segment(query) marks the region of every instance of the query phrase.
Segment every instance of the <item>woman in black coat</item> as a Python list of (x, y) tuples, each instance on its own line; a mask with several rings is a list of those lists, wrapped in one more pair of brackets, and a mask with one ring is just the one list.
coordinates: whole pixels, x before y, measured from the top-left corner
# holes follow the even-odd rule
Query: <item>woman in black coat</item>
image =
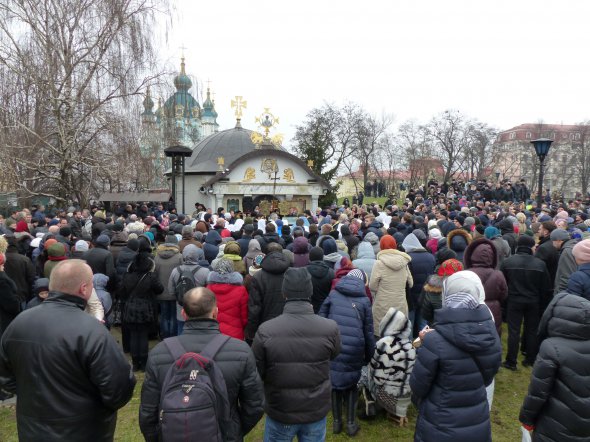
[(461, 271), (447, 278), (443, 285), (443, 307), (435, 311), (436, 328), (421, 334), (422, 346), (418, 349), (417, 358), (410, 380), (413, 401), (419, 409), (414, 442), (430, 441), (445, 442), (491, 442), (490, 412), (485, 389), (492, 381), (500, 366), (502, 354), (500, 340), (495, 328), (490, 310), (483, 304), (483, 287), (477, 275), (469, 271)]
[(545, 311), (539, 327), (539, 335), (546, 338), (542, 343), (534, 365), (528, 392), (520, 412), (520, 420), (527, 429), (534, 430), (532, 440), (540, 442), (573, 442), (590, 440), (590, 418), (588, 412), (590, 406), (590, 301), (576, 295), (561, 293), (556, 295)]
[(17, 294), (17, 287), (13, 280), (5, 273), (4, 269), (5, 255), (0, 252), (0, 338), (4, 331), (20, 311), (20, 300)]
[(139, 240), (139, 249), (136, 257), (123, 277), (118, 293), (125, 304), (122, 321), (129, 331), (130, 339), (130, 349), (134, 370), (144, 369), (146, 364), (149, 350), (148, 339), (150, 328), (157, 315), (157, 310), (155, 300), (157, 295), (161, 293), (164, 288), (155, 271), (155, 264), (151, 254), (151, 246), (147, 237), (141, 236)]

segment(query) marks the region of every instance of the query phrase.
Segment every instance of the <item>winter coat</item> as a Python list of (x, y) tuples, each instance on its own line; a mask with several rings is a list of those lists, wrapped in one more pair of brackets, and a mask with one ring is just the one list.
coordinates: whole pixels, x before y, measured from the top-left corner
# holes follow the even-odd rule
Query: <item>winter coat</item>
[(313, 307), (314, 313), (318, 313), (321, 306), (331, 290), (332, 281), (335, 276), (334, 270), (327, 264), (323, 261), (312, 261), (305, 267), (310, 274), (313, 288), (313, 293), (311, 297), (311, 302)]
[(161, 294), (157, 296), (156, 301), (171, 301), (176, 300), (174, 292), (168, 292), (168, 283), (171, 274), (174, 269), (183, 263), (183, 258), (177, 245), (173, 244), (162, 244), (156, 248), (155, 265), (155, 272), (164, 289)]
[(508, 219), (504, 219), (499, 222), (495, 226), (501, 231), (502, 237), (508, 243), (510, 248), (511, 254), (515, 254), (517, 245), (517, 236), (514, 230), (514, 226), (512, 222)]
[(373, 320), (370, 302), (365, 293), (364, 281), (356, 277), (344, 276), (336, 285), (322, 305), (319, 312), (320, 316), (333, 320), (337, 323), (340, 332), (341, 346), (340, 354), (330, 363), (330, 377), (333, 389), (345, 390), (356, 386), (361, 376), (361, 369), (369, 362), (375, 347), (375, 341), (373, 331)]
[(112, 255), (115, 263), (116, 262), (119, 254), (122, 249), (126, 246), (128, 239), (128, 233), (124, 231), (120, 231), (118, 232), (114, 232), (110, 243), (109, 250)]
[(436, 274), (434, 274), (429, 276), (426, 283), (424, 284), (421, 295), (421, 315), (423, 319), (427, 321), (431, 327), (434, 323), (434, 312), (442, 307), (442, 301), (443, 279)]
[[(230, 339), (221, 348), (214, 359), (222, 373), (227, 389), (231, 420), (231, 426), (225, 429), (228, 442), (241, 442), (244, 435), (253, 429), (263, 415), (263, 397), (262, 384), (257, 372), (254, 356), (246, 343), (235, 339)], [(139, 425), (146, 441), (151, 442), (158, 442), (159, 413), (158, 413), (161, 391), (166, 374), (174, 362), (173, 358), (165, 344), (161, 342), (150, 351), (146, 368), (146, 375), (142, 388), (139, 415)], [(200, 353), (213, 337), (220, 333), (218, 322), (212, 319), (196, 319), (185, 322), (182, 335), (178, 339), (187, 352)]]
[(258, 272), (254, 275), (250, 289), (248, 304), (248, 323), (246, 331), (246, 338), (253, 339), (259, 325), (271, 319), (281, 315), (285, 302), (282, 291), (282, 286), (284, 274), (290, 264), (288, 260), (282, 252), (272, 252), (263, 259), (261, 266), (262, 270)]
[(408, 309), (412, 311), (420, 307), (419, 298), (425, 283), (430, 275), (434, 273), (436, 261), (433, 255), (422, 248), (413, 248), (409, 250), (406, 249), (406, 253), (410, 256), (411, 260), (409, 267), (411, 274), (412, 274), (413, 284), (409, 292), (409, 297), (407, 297)]
[(590, 301), (575, 295), (562, 293), (555, 296), (545, 312), (539, 326), (540, 334), (547, 336), (541, 345), (534, 365), (528, 392), (524, 400), (520, 413), (520, 422), (534, 426), (533, 441), (544, 442), (574, 442), (590, 440), (590, 372)]
[(309, 263), (309, 245), (308, 240), (304, 237), (297, 237), (293, 242), (293, 246), (292, 251), (294, 255), (294, 263), (293, 267), (306, 267)]
[(202, 244), (191, 236), (190, 238), (184, 238), (178, 243), (178, 247), (181, 253), (187, 245), (191, 244), (196, 246), (197, 247), (202, 248)]
[(509, 302), (514, 302), (522, 304), (535, 304), (542, 305), (543, 300), (551, 296), (551, 287), (549, 274), (544, 262), (532, 255), (531, 249), (524, 247), (519, 247), (516, 254), (505, 260), (500, 267), (508, 286), (508, 290)]
[(548, 236), (541, 239), (537, 248), (536, 247), (535, 256), (545, 262), (545, 263), (549, 272), (552, 285), (554, 285), (556, 276), (559, 259), (559, 251), (554, 247), (552, 242)]
[(219, 326), (221, 333), (240, 340), (244, 340), (244, 330), (247, 324), (248, 316), (248, 293), (242, 284), (243, 280), (242, 276), (237, 272), (233, 272), (229, 274), (223, 274), (213, 271), (209, 273), (207, 280), (207, 286), (215, 295), (217, 301)]
[[(151, 258), (144, 256), (138, 264), (139, 256), (131, 265), (128, 272), (124, 276), (121, 284), (118, 289), (118, 296), (125, 304), (125, 310), (130, 310), (123, 313), (124, 322), (128, 324), (148, 324), (153, 322), (158, 314), (155, 305), (157, 295), (163, 292), (164, 288), (158, 276), (155, 272), (155, 264)], [(137, 306), (133, 305), (132, 297), (148, 300), (137, 304)]]
[(277, 234), (276, 232), (271, 232), (273, 233), (265, 233), (261, 238), (259, 241), (261, 246), (262, 251), (266, 254), (268, 251), (267, 249), (269, 244), (275, 242), (273, 243), (278, 243), (284, 249), (286, 245), (284, 239)]
[(87, 263), (91, 268), (94, 274), (101, 273), (109, 277), (109, 279), (115, 280), (116, 276), (113, 257), (109, 250), (100, 246), (95, 246), (95, 247), (87, 251), (85, 255), (85, 259)]
[(447, 236), (447, 244), (449, 248), (454, 251), (457, 255), (456, 259), (463, 263), (463, 258), (464, 252), (468, 245), (471, 243), (472, 239), (471, 235), (463, 229), (454, 229), (449, 232)]
[(112, 316), (110, 315), (112, 306), (112, 298), (110, 293), (106, 288), (109, 281), (107, 276), (103, 274), (95, 274), (93, 277), (93, 286), (97, 296), (101, 303), (103, 308), (104, 314), (104, 320), (107, 325), (111, 325), (112, 321)]
[(577, 268), (576, 262), (572, 252), (574, 246), (578, 243), (578, 239), (571, 239), (562, 244), (562, 246), (559, 252), (559, 259), (556, 273), (553, 293), (556, 294), (566, 290), (569, 279), (573, 272), (575, 272)]
[(374, 265), (369, 284), (370, 289), (374, 295), (374, 301), (372, 309), (374, 322), (374, 330), (378, 330), (380, 321), (387, 312), (391, 306), (399, 310), (407, 316), (408, 310), (406, 295), (406, 287), (412, 287), (413, 281), (409, 266), (411, 259), (408, 254), (392, 249), (380, 251), (377, 257), (377, 261)]
[(373, 232), (367, 232), (363, 239), (363, 242), (368, 242), (372, 246), (374, 253), (375, 257), (380, 251), (380, 241), (378, 236)]
[(353, 265), (357, 268), (361, 269), (366, 273), (369, 280), (370, 280), (371, 275), (373, 267), (376, 261), (375, 254), (371, 245), (367, 242), (361, 242), (358, 246), (357, 258), (352, 261)]
[(416, 351), (411, 343), (412, 325), (405, 315), (392, 307), (383, 318), (380, 324), (379, 334), (382, 338), (377, 341), (375, 350), (368, 367), (369, 389), (373, 398), (379, 397), (380, 389), (386, 394), (396, 398), (410, 394), (409, 380), (416, 360)]
[[(244, 258), (248, 252), (249, 248), (250, 241), (254, 238), (250, 235), (243, 234), (240, 239), (236, 240), (240, 246), (240, 255), (243, 259)], [(246, 267), (249, 268), (249, 266)]]
[(492, 441), (489, 406), (487, 401), (486, 388), (492, 381), (500, 366), (502, 354), (500, 340), (487, 307), (480, 304), (475, 310), (442, 308), (435, 312), (436, 328), (425, 336), (417, 353), (417, 360), (410, 379), (414, 402), (419, 410), (414, 441), (419, 442), (472, 442), (475, 434), (479, 442)]
[(503, 261), (507, 258), (511, 256), (511, 251), (510, 246), (506, 240), (499, 236), (490, 240), (494, 245), (496, 247), (498, 259), (498, 263), (495, 269), (498, 269)]
[(380, 239), (383, 235), (384, 234), (382, 228), (385, 226), (379, 221), (375, 220), (368, 226), (367, 231), (367, 233), (371, 232), (375, 234)]
[(265, 404), (265, 413), (273, 419), (284, 424), (302, 424), (315, 422), (326, 417), (331, 405), (330, 361), (340, 353), (340, 336), (337, 324), (333, 321), (314, 314), (311, 304), (306, 301), (291, 300), (287, 302), (281, 315), (262, 324), (256, 334), (252, 347), (256, 360), (258, 371), (264, 382)]
[(249, 241), (247, 252), (244, 257), (243, 260), (247, 269), (250, 269), (253, 263), (256, 256), (262, 254), (262, 253), (259, 241), (255, 239)]
[(508, 293), (508, 287), (505, 279), (503, 273), (495, 269), (498, 261), (497, 250), (492, 242), (484, 238), (481, 238), (471, 243), (465, 251), (464, 260), (466, 270), (470, 270), (478, 275), (481, 281), (485, 291), (485, 303), (490, 309), (493, 315), (495, 324), (499, 335), (501, 334), (502, 317), (501, 304), (506, 300)]
[(133, 261), (137, 255), (137, 251), (132, 250), (126, 246), (126, 247), (122, 248), (119, 253), (115, 263), (115, 271), (117, 276), (117, 280), (120, 281), (122, 280), (123, 276), (127, 271), (129, 266)]
[(116, 410), (124, 406), (132, 397), (135, 381), (128, 361), (115, 340), (100, 322), (84, 312), (85, 301), (79, 297), (51, 291), (48, 297), (41, 305), (23, 312), (12, 323), (3, 335), (0, 350), (0, 376), (9, 381), (3, 387), (15, 393), (18, 385), (17, 421), (19, 440), (32, 442), (51, 441), (112, 441), (117, 419)]
[[(248, 270), (241, 256), (237, 253), (229, 253), (227, 245), (224, 251), (223, 258), (227, 259), (231, 261), (235, 272), (239, 273), (242, 277), (246, 275)], [(238, 249), (239, 245), (236, 243), (234, 246), (234, 248)], [(233, 251), (233, 247), (232, 250)]]
[(571, 274), (568, 284), (567, 292), (577, 295), (590, 300), (590, 263), (585, 263), (578, 266), (578, 270)]
[(31, 262), (31, 260), (24, 256), (19, 254), (15, 246), (9, 245), (6, 251), (6, 261), (4, 265), (4, 270), (9, 278), (15, 283), (17, 290), (17, 294), (21, 302), (29, 300), (32, 295), (32, 289), (35, 278), (35, 269)]
[(0, 272), (0, 338), (7, 327), (20, 312), (20, 303), (21, 301), (18, 295), (16, 285), (8, 275), (4, 272)]
[(219, 252), (219, 245), (222, 241), (220, 234), (216, 230), (212, 230), (205, 236), (205, 241), (203, 245), (203, 250), (205, 255), (205, 259), (210, 263), (216, 258)]

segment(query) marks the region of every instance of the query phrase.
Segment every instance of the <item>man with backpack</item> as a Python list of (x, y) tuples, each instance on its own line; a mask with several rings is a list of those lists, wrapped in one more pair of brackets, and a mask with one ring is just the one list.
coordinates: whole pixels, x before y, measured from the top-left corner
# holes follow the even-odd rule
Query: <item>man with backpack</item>
[(172, 270), (169, 277), (167, 285), (168, 293), (174, 294), (176, 303), (176, 311), (177, 335), (182, 334), (184, 324), (184, 320), (180, 314), (180, 310), (183, 305), (183, 299), (186, 293), (192, 289), (198, 287), (205, 287), (206, 285), (209, 273), (209, 263), (205, 260), (203, 250), (192, 244), (188, 244), (183, 250), (182, 255), (183, 263)]
[[(147, 442), (158, 441), (240, 441), (255, 426), (262, 416), (263, 393), (261, 380), (257, 372), (254, 357), (248, 345), (244, 342), (221, 334), (216, 320), (218, 312), (215, 296), (209, 289), (198, 287), (185, 294), (183, 311), (186, 321), (182, 336), (170, 338), (156, 345), (149, 354), (144, 383), (142, 389), (139, 416), (140, 428)], [(215, 391), (216, 395), (206, 394), (206, 390)], [(184, 364), (174, 363), (180, 359)]]

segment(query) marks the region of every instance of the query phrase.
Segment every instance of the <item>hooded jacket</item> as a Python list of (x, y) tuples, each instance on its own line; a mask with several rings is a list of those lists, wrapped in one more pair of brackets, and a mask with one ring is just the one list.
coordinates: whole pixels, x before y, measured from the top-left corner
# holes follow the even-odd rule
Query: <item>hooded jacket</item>
[(406, 296), (406, 286), (411, 288), (413, 284), (412, 274), (409, 269), (409, 265), (411, 258), (408, 254), (392, 249), (387, 249), (378, 253), (376, 262), (373, 268), (370, 280), (369, 286), (374, 296), (374, 301), (372, 309), (374, 322), (374, 330), (378, 330), (380, 321), (387, 312), (392, 306), (403, 313), (407, 315), (408, 311)]
[(500, 366), (502, 354), (500, 339), (496, 331), (488, 307), (479, 304), (476, 309), (458, 308), (441, 308), (435, 312), (436, 328), (425, 336), (417, 353), (417, 360), (410, 379), (410, 384), (413, 394), (413, 400), (419, 409), (419, 413), (414, 440), (418, 442), (471, 442), (477, 434), (477, 440), (483, 442), (492, 440), (489, 407), (487, 400), (486, 388), (492, 381)]
[(570, 239), (563, 244), (559, 252), (559, 259), (555, 278), (554, 289), (554, 295), (566, 290), (570, 276), (576, 271), (577, 265), (572, 251), (574, 246), (578, 243), (578, 239)]
[(434, 312), (442, 307), (442, 297), (443, 279), (436, 274), (433, 274), (428, 277), (427, 281), (424, 285), (421, 295), (421, 314), (423, 319), (428, 322), (428, 324), (432, 326), (434, 322)]
[(118, 255), (117, 259), (115, 263), (115, 269), (118, 281), (120, 281), (125, 273), (126, 273), (129, 266), (133, 261), (137, 255), (137, 251), (133, 250), (126, 246), (121, 249)]
[(373, 232), (367, 232), (363, 239), (363, 243), (365, 241), (370, 243), (373, 249), (375, 256), (380, 252), (380, 248), (379, 237)]
[(255, 239), (250, 239), (248, 246), (248, 250), (243, 259), (244, 262), (247, 270), (253, 265), (254, 258), (258, 255), (262, 254), (261, 247), (259, 241)]
[(559, 251), (554, 247), (552, 242), (549, 236), (540, 239), (538, 246), (535, 251), (535, 256), (543, 261), (546, 265), (549, 272), (552, 284), (554, 284), (558, 265), (559, 257)]
[(567, 288), (567, 292), (577, 295), (590, 300), (590, 263), (583, 263), (578, 266), (578, 270), (573, 273), (572, 274), (569, 280)]
[(392, 307), (388, 311), (380, 323), (379, 334), (382, 338), (377, 341), (375, 350), (368, 367), (369, 390), (374, 398), (380, 397), (382, 392), (395, 398), (410, 395), (409, 381), (416, 359), (416, 351), (411, 343), (412, 325), (404, 314)]
[(207, 277), (207, 286), (215, 295), (217, 301), (218, 311), (218, 320), (221, 333), (240, 340), (244, 340), (244, 330), (247, 324), (248, 316), (248, 293), (243, 285), (243, 278), (237, 271), (227, 274), (222, 274), (212, 270)]
[(447, 236), (447, 246), (457, 254), (457, 259), (463, 263), (464, 252), (468, 245), (471, 243), (472, 239), (471, 235), (463, 229), (454, 229), (449, 232)]
[(514, 231), (514, 225), (508, 218), (504, 218), (495, 226), (500, 229), (503, 239), (506, 240), (509, 245), (511, 252), (511, 254), (515, 254), (516, 252), (518, 236)]
[(21, 302), (29, 300), (32, 294), (32, 287), (35, 280), (35, 269), (30, 259), (25, 256), (19, 254), (16, 246), (10, 243), (9, 244), (6, 250), (6, 261), (4, 265), (4, 270), (6, 274), (16, 285), (17, 293)]
[(104, 319), (106, 324), (110, 326), (112, 322), (111, 310), (112, 306), (112, 299), (111, 295), (107, 289), (107, 285), (110, 279), (105, 275), (100, 273), (93, 276), (93, 286), (97, 296), (101, 303), (104, 311)]
[(319, 315), (326, 318), (334, 320), (338, 325), (340, 333), (341, 345), (340, 354), (330, 362), (330, 377), (333, 389), (345, 390), (356, 386), (361, 376), (361, 370), (369, 361), (373, 353), (375, 346), (373, 330), (373, 321), (370, 301), (365, 294), (365, 286), (363, 280), (353, 276), (344, 276), (336, 285), (320, 308)]
[(419, 297), (421, 293), (428, 276), (434, 273), (436, 261), (433, 255), (426, 250), (421, 244), (415, 235), (411, 232), (404, 240), (402, 245), (406, 253), (410, 256), (411, 260), (409, 267), (412, 275), (413, 285), (410, 290), (407, 299), (408, 305), (408, 309), (412, 311), (420, 307), (419, 302)]
[(548, 337), (542, 343), (532, 373), (528, 393), (524, 400), (520, 413), (520, 421), (528, 425), (535, 426), (533, 440), (543, 442), (576, 442), (590, 439), (590, 418), (587, 412), (590, 408), (590, 332), (590, 301), (575, 295), (561, 293), (556, 295), (545, 311), (539, 327), (540, 335)]
[(217, 256), (219, 252), (219, 245), (223, 241), (220, 235), (216, 230), (212, 230), (207, 233), (203, 247), (205, 258), (210, 264)]
[(126, 246), (128, 239), (128, 233), (124, 231), (114, 231), (111, 240), (109, 250), (112, 255), (115, 263), (121, 250)]
[(253, 339), (259, 325), (271, 319), (281, 315), (285, 302), (282, 291), (282, 285), (285, 271), (289, 268), (290, 264), (285, 255), (281, 252), (272, 252), (266, 255), (261, 264), (261, 270), (254, 275), (251, 283), (248, 304), (248, 324), (246, 330), (246, 338)]
[(243, 276), (247, 275), (247, 268), (240, 254), (241, 249), (238, 243), (234, 241), (227, 243), (224, 249), (223, 257), (231, 261), (236, 272)]
[(293, 267), (306, 267), (309, 263), (309, 245), (308, 240), (304, 237), (297, 237), (293, 242), (292, 251), (294, 255), (294, 263)]
[(173, 270), (183, 262), (182, 254), (181, 254), (177, 245), (165, 243), (157, 247), (155, 259), (156, 273), (161, 283), (164, 287), (163, 292), (157, 296), (157, 301), (176, 301), (175, 293), (168, 290), (168, 281)]
[(496, 269), (498, 259), (497, 250), (492, 242), (483, 238), (481, 238), (472, 242), (468, 247), (465, 252), (464, 258), (465, 268), (477, 274), (483, 285), (485, 292), (485, 303), (490, 309), (493, 315), (495, 324), (499, 335), (501, 334), (502, 317), (501, 304), (506, 300), (508, 293), (508, 288), (503, 273)]
[(371, 275), (373, 267), (376, 261), (375, 252), (374, 254), (373, 248), (370, 243), (366, 242), (362, 242), (358, 244), (357, 258), (352, 261), (353, 265), (357, 268), (361, 269), (367, 274), (367, 278), (370, 280)]
[(332, 282), (335, 276), (335, 272), (328, 264), (323, 261), (312, 261), (305, 267), (310, 274), (312, 283), (313, 291), (311, 298), (311, 302), (313, 307), (314, 313), (318, 313), (321, 306), (331, 290)]

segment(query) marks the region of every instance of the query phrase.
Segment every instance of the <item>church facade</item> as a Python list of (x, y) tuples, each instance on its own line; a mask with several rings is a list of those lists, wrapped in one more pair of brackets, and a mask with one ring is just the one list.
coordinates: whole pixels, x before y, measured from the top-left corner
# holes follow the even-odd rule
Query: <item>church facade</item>
[[(207, 97), (201, 108), (189, 91), (192, 84), (186, 73), (183, 59), (180, 73), (173, 80), (177, 91), (154, 113), (152, 97), (146, 96), (142, 121), (142, 153), (154, 159), (154, 167), (158, 170), (156, 180), (170, 188), (174, 177), (176, 181), (175, 193), (172, 197), (178, 211), (192, 212), (197, 202), (214, 209), (222, 207), (228, 210), (252, 211), (256, 209), (265, 214), (278, 208), (282, 214), (317, 209), (319, 197), (327, 193), (331, 185), (317, 174), (301, 159), (291, 154), (281, 146), (281, 137), (269, 134), (278, 121), (267, 108), (256, 120), (259, 132), (242, 127), (241, 116), (246, 104), (239, 96), (232, 103), (236, 108), (236, 126), (220, 132), (216, 121), (217, 113), (208, 88)], [(184, 179), (178, 171), (173, 178), (171, 169), (164, 156), (164, 149), (173, 145), (185, 146), (193, 151), (185, 160)]]

